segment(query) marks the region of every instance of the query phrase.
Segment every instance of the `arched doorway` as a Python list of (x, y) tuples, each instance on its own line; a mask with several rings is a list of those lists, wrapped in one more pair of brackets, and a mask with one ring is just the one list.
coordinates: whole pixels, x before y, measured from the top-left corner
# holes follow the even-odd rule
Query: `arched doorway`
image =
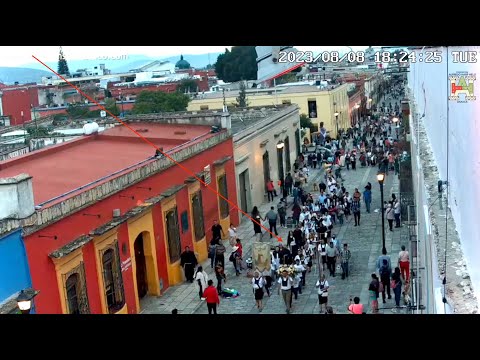
[(148, 291), (147, 272), (145, 253), (144, 246), (144, 240), (143, 233), (140, 233), (137, 237), (134, 243), (134, 247), (136, 270), (136, 278), (137, 286), (138, 298), (141, 299), (146, 295)]
[(266, 151), (263, 156), (263, 164), (264, 180), (264, 184), (265, 192), (267, 192), (267, 183), (270, 179), (270, 171), (269, 156), (268, 151)]
[(296, 154), (295, 159), (296, 159), (300, 156), (301, 152), (300, 135), (300, 131), (298, 128), (295, 132), (295, 140)]

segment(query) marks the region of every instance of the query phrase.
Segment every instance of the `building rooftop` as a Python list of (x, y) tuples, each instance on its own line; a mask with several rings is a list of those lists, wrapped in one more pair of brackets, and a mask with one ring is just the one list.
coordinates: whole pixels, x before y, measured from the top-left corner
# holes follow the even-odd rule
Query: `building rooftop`
[(258, 122), (262, 121), (277, 114), (282, 111), (286, 108), (293, 105), (280, 105), (275, 107), (273, 106), (259, 108), (255, 107), (248, 108), (244, 111), (242, 110), (238, 110), (230, 113), (231, 119), (231, 130), (234, 135), (242, 131), (247, 129)]
[[(36, 205), (40, 204), (73, 190), (69, 197), (86, 190), (78, 188), (118, 172), (118, 175), (132, 170), (126, 168), (143, 161), (148, 161), (156, 153), (154, 148), (122, 125), (118, 125), (97, 135), (83, 136), (78, 139), (43, 149), (6, 161), (0, 161), (0, 178), (12, 177), (22, 173), (27, 173), (33, 177), (34, 200)], [(169, 124), (143, 122), (137, 122), (129, 125), (158, 147), (175, 152), (190, 144), (200, 142), (210, 137), (211, 126), (199, 125)], [(65, 197), (49, 202), (49, 205), (65, 200)], [(98, 186), (103, 179), (88, 187)]]
[[(333, 84), (323, 88), (313, 85), (299, 85), (283, 86), (279, 85), (278, 87), (250, 89), (246, 90), (247, 97), (256, 96), (268, 95), (283, 94), (290, 94), (297, 93), (314, 92), (325, 93), (341, 86), (337, 84)], [(201, 94), (196, 99), (208, 99), (223, 98), (223, 92), (221, 91), (214, 92)], [(238, 97), (240, 91), (236, 90), (232, 90), (228, 91), (225, 91), (225, 97), (231, 98), (232, 97)]]

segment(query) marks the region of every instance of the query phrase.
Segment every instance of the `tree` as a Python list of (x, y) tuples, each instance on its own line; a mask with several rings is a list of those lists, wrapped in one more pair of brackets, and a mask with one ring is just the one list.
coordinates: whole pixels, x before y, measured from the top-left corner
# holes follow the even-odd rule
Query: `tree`
[(176, 90), (181, 93), (196, 93), (198, 89), (198, 85), (196, 81), (192, 79), (184, 79), (180, 81), (180, 82), (177, 86)]
[(120, 110), (116, 103), (116, 100), (113, 98), (107, 98), (105, 101), (105, 109), (110, 113), (116, 116), (119, 116), (120, 114)]
[(137, 97), (132, 112), (134, 114), (142, 114), (155, 113), (179, 111), (185, 111), (190, 100), (188, 96), (179, 92), (167, 93), (158, 91), (154, 92), (150, 91), (142, 91)]
[(245, 81), (241, 81), (240, 84), (240, 90), (239, 95), (236, 99), (237, 103), (236, 106), (243, 108), (248, 106), (248, 103), (246, 93), (246, 86)]
[(88, 106), (84, 106), (81, 104), (69, 104), (68, 108), (67, 109), (67, 114), (68, 114), (70, 118), (74, 119), (85, 118), (89, 114), (89, 110)]
[(58, 68), (57, 70), (58, 74), (63, 75), (69, 77), (70, 75), (70, 74), (67, 62), (65, 59), (63, 52), (62, 47), (60, 47), (59, 57), (58, 64)]
[(300, 117), (300, 124), (301, 128), (307, 128), (311, 129), (311, 130), (315, 128), (315, 126), (312, 122), (310, 118), (305, 114), (301, 114)]
[(256, 80), (258, 68), (256, 61), (257, 54), (254, 46), (234, 46), (231, 51), (226, 50), (224, 54), (219, 55), (215, 64), (215, 71), (218, 78), (226, 82), (236, 82), (242, 80)]

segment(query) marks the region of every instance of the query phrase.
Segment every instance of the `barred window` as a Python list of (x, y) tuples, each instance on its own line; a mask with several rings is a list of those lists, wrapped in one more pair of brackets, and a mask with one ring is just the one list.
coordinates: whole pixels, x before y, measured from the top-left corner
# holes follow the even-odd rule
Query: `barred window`
[(104, 251), (102, 258), (104, 283), (104, 286), (106, 301), (109, 313), (114, 313), (121, 309), (125, 305), (125, 300), (123, 282), (118, 246), (118, 241), (113, 246)]
[(199, 241), (205, 237), (204, 216), (202, 199), (202, 195), (200, 190), (194, 194), (191, 199), (193, 215), (193, 220), (195, 239), (197, 241)]
[(178, 261), (180, 257), (181, 251), (181, 247), (180, 234), (179, 230), (177, 208), (175, 207), (166, 213), (166, 220), (167, 236), (169, 252), (170, 262), (171, 263)]
[(79, 265), (67, 273), (62, 275), (65, 291), (67, 309), (67, 313), (72, 314), (90, 314), (88, 299), (85, 276), (84, 265), (82, 261)]
[(77, 275), (76, 273), (69, 276), (66, 282), (66, 288), (69, 310), (70, 314), (80, 314), (80, 310), (78, 300), (78, 293), (77, 289), (79, 280), (78, 277), (78, 273)]
[(227, 201), (222, 198), (228, 199), (227, 182), (226, 174), (224, 174), (218, 178), (218, 184), (219, 194), (223, 197), (219, 197), (220, 205), (220, 213), (221, 219), (222, 219), (226, 218), (229, 214), (229, 205)]

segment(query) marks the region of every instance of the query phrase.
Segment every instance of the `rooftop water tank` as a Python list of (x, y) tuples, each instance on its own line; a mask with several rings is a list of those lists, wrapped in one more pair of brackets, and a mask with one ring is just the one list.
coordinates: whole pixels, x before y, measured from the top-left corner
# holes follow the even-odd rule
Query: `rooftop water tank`
[(95, 122), (91, 122), (86, 124), (83, 126), (83, 131), (84, 135), (89, 135), (98, 133), (99, 129), (99, 125)]

